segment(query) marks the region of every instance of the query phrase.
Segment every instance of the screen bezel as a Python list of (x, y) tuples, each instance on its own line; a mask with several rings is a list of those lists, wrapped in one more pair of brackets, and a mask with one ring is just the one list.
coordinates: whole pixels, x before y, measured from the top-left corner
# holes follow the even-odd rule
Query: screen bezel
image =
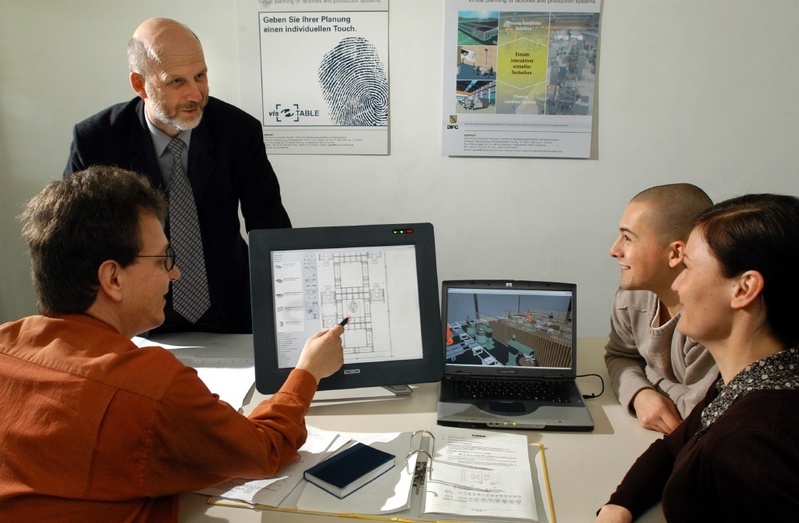
[(273, 394), (282, 386), (292, 369), (279, 367), (274, 312), (274, 292), (271, 256), (273, 251), (414, 245), (415, 251), (422, 349), (421, 359), (346, 364), (334, 374), (320, 381), (318, 390), (331, 390), (400, 385), (440, 381), (443, 375), (444, 359), (433, 226), (429, 223), (404, 224), (365, 225), (253, 230), (249, 232), (250, 279), (256, 388), (261, 394)]

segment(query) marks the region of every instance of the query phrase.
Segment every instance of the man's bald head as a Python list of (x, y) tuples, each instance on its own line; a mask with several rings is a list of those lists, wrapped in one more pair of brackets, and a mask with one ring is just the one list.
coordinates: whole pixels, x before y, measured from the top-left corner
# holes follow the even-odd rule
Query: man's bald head
[(202, 54), (202, 48), (198, 37), (184, 24), (168, 18), (151, 18), (144, 21), (138, 26), (128, 44), (128, 56), (130, 71), (146, 77), (153, 65), (162, 63), (167, 57), (167, 53), (174, 53), (185, 48)]

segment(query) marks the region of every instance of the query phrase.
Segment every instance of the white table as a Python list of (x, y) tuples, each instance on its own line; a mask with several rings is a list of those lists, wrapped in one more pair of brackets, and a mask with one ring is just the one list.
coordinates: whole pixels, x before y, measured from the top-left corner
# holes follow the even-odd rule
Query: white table
[[(551, 432), (527, 432), (528, 440), (544, 444), (555, 511), (555, 520), (560, 523), (572, 523), (593, 521), (595, 511), (603, 504), (633, 462), (660, 434), (643, 429), (618, 403), (610, 388), (602, 357), (605, 338), (579, 338), (578, 343), (578, 370), (580, 374), (595, 373), (602, 375), (606, 385), (604, 394), (599, 398), (586, 400), (596, 425), (595, 430), (589, 433)], [(326, 430), (374, 432), (408, 431), (435, 426), (438, 383), (413, 385), (414, 393), (405, 397), (366, 398), (349, 402), (315, 401), (309, 412), (306, 423)], [(188, 523), (259, 522), (285, 522), (332, 523), (341, 521), (341, 517), (298, 514), (273, 511), (263, 511), (207, 505), (207, 497), (194, 494), (183, 494), (181, 498), (180, 521)], [(251, 351), (250, 337), (240, 335), (230, 336), (190, 334), (161, 337), (165, 343), (180, 344), (182, 337), (198, 345), (205, 339), (203, 354), (216, 349), (220, 355), (226, 350), (233, 357), (241, 357)], [(578, 383), (584, 395), (600, 391), (599, 380), (593, 377), (578, 378)], [(637, 521), (656, 523), (665, 521), (660, 507), (655, 507)], [(247, 413), (264, 397), (256, 392), (243, 409)], [(338, 392), (322, 391), (316, 397), (338, 396)]]

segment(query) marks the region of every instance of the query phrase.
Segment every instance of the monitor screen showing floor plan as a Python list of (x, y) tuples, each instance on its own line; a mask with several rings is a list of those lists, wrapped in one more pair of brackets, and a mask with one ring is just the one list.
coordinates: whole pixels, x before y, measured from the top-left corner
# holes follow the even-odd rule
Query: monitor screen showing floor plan
[(329, 329), (348, 317), (342, 340), (344, 351), (344, 368), (320, 383), (320, 389), (406, 384), (412, 375), (412, 383), (435, 381), (441, 377), (443, 364), (441, 329), (433, 231), (431, 224), (403, 224), (259, 230), (250, 232), (250, 260), (257, 390), (268, 393), (277, 389), (297, 362), (307, 339), (321, 330)]
[(355, 247), (340, 249), (314, 249), (272, 252), (275, 300), (274, 304), (279, 368), (295, 367), (306, 339), (319, 330), (330, 328), (345, 318), (350, 317), (342, 338), (346, 363), (413, 359), (422, 357), (415, 250), (414, 245)]

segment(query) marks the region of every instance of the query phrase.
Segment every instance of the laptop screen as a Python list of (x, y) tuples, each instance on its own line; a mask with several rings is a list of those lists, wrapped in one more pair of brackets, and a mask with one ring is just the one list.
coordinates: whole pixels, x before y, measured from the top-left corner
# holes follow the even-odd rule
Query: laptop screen
[(576, 328), (575, 330), (575, 314), (576, 285), (567, 283), (497, 280), (445, 281), (442, 287), (442, 312), (446, 345), (445, 359), (447, 367), (480, 367), (488, 374), (539, 374), (567, 376), (574, 376)]

